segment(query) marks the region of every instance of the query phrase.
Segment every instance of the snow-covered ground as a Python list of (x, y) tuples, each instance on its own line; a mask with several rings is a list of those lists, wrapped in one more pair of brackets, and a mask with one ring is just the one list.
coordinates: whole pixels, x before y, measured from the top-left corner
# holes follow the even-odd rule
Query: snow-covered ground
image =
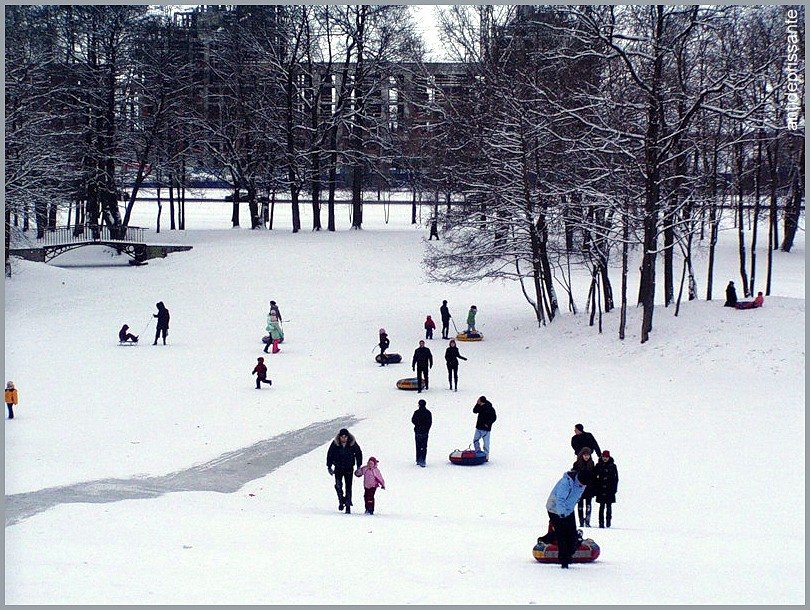
[[(85, 486), (99, 490), (205, 468), (258, 443), (321, 422), (353, 415), (359, 422), (350, 426), (366, 456), (377, 456), (388, 488), (377, 493), (377, 514), (363, 516), (360, 479), (355, 479), (355, 515), (340, 514), (326, 463), (327, 434), (309, 451), (233, 491), (157, 492), (147, 499), (61, 504), (5, 527), (5, 603), (191, 604), (195, 603), (408, 604), (727, 604), (804, 603), (805, 232), (791, 254), (776, 253), (773, 293), (759, 311), (723, 309), (722, 292), (729, 278), (739, 283), (735, 231), (723, 232), (715, 280), (715, 300), (684, 303), (677, 319), (672, 308), (657, 307), (650, 342), (639, 344), (640, 311), (630, 308), (626, 341), (617, 340), (618, 311), (605, 315), (602, 336), (583, 315), (564, 314), (540, 330), (517, 285), (497, 282), (454, 287), (427, 283), (420, 268), (428, 230), (409, 225), (410, 207), (392, 206), (387, 224), (381, 207), (367, 208), (364, 231), (348, 231), (348, 208), (339, 209), (337, 233), (307, 231), (291, 235), (285, 211), (279, 208), (274, 232), (229, 228), (230, 204), (187, 204), (189, 231), (149, 233), (148, 242), (193, 244), (193, 250), (135, 268), (100, 247), (75, 250), (46, 265), (19, 262), (5, 285), (5, 378), (16, 381), (21, 401), (5, 432), (5, 496), (108, 479), (122, 480)], [(621, 479), (612, 528), (585, 530), (602, 547), (599, 561), (565, 570), (535, 562), (531, 548), (548, 523), (544, 505), (551, 488), (574, 459), (569, 438), (580, 421), (615, 458)], [(447, 390), (441, 338), (428, 342), (435, 360), (428, 393), (397, 391), (395, 380), (412, 375), (409, 363), (428, 313), (436, 319), (445, 298), (460, 328), (470, 303), (478, 306), (483, 343), (462, 343), (459, 392)], [(497, 409), (490, 462), (476, 469), (452, 466), (446, 456), (471, 442), (475, 420), (471, 406), (484, 393)], [(274, 386), (257, 391), (250, 373), (259, 355), (269, 299), (277, 300), (287, 321), (281, 354), (266, 356)], [(418, 397), (425, 397), (434, 417), (425, 469), (415, 466), (411, 417)], [(382, 325), (407, 363), (376, 367), (372, 351)], [(156, 301), (164, 301), (172, 315), (168, 346), (151, 346)], [(143, 337), (138, 347), (118, 347), (116, 333), (124, 322)], [(139, 202), (133, 224), (154, 227), (156, 205)], [(701, 299), (705, 294), (705, 252), (697, 262)], [(578, 306), (584, 310), (585, 276), (578, 276)], [(758, 252), (760, 286), (765, 279), (765, 249)]]

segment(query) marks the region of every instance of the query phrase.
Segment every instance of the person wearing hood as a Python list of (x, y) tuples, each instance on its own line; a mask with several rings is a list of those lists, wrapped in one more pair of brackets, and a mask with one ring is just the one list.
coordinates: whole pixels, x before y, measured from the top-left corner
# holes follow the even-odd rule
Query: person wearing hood
[(467, 320), (467, 334), (473, 334), (477, 333), (475, 326), (476, 322), (477, 308), (475, 305), (472, 305), (468, 313)]
[(594, 471), (595, 479), (594, 486), (596, 489), (596, 500), (599, 505), (599, 528), (611, 527), (612, 511), (612, 505), (615, 501), (619, 478), (617, 468), (614, 460), (608, 450), (604, 450), (599, 461), (596, 465)]
[(726, 289), (726, 300), (724, 304), (725, 307), (735, 307), (738, 301), (736, 290), (735, 286), (733, 281), (730, 281)]
[(565, 473), (554, 487), (546, 503), (546, 508), (557, 540), (558, 550), (558, 556), (561, 567), (567, 569), (578, 546), (576, 523), (574, 515), (574, 510), (587, 485), (592, 481), (593, 475), (592, 470), (584, 470), (578, 471), (572, 470)]
[(13, 419), (14, 417), (13, 407), (18, 404), (18, 392), (13, 381), (8, 381), (6, 385), (5, 392), (5, 401), (7, 406), (8, 412), (8, 419)]
[(339, 501), (339, 510), (345, 510), (346, 515), (351, 513), (352, 499), (352, 479), (355, 469), (355, 462), (357, 469), (361, 467), (363, 462), (362, 451), (353, 435), (346, 429), (342, 428), (330, 444), (327, 454), (326, 464), (329, 474), (335, 477), (335, 488)]
[(599, 456), (601, 456), (601, 452), (598, 443), (591, 433), (584, 431), (584, 426), (580, 423), (575, 425), (574, 434), (571, 439), (571, 445), (576, 455), (579, 456), (580, 450), (584, 447), (588, 447)]
[(433, 331), (436, 327), (435, 323), (430, 315), (427, 315), (426, 321), (424, 322), (424, 326), (426, 333), (426, 339), (433, 340)]
[(426, 456), (428, 441), (429, 431), (432, 425), (432, 413), (426, 407), (426, 401), (421, 398), (418, 402), (418, 409), (413, 413), (411, 422), (414, 426), (416, 457), (416, 463), (421, 467), (426, 467)]
[(359, 467), (354, 476), (363, 477), (364, 489), (365, 514), (373, 515), (375, 508), (375, 495), (377, 487), (385, 488), (385, 482), (378, 468), (378, 460), (374, 457), (370, 457), (366, 466)]
[(477, 401), (472, 412), (478, 414), (474, 435), (473, 444), (476, 451), (480, 451), (479, 440), (483, 439), (484, 445), (484, 452), (487, 456), (487, 461), (490, 453), (490, 446), (491, 428), (497, 417), (495, 410), (492, 404), (482, 394)]
[(124, 343), (131, 341), (133, 343), (138, 343), (138, 337), (128, 332), (130, 327), (125, 323), (119, 331), (119, 342)]
[(264, 357), (257, 357), (257, 365), (253, 368), (252, 374), (257, 374), (256, 385), (256, 389), (261, 389), (261, 382), (272, 386), (272, 380), (267, 379), (267, 367), (264, 363)]
[(158, 338), (162, 335), (163, 344), (166, 345), (166, 338), (168, 333), (170, 316), (168, 310), (162, 301), (155, 304), (158, 310), (158, 314), (153, 314), (153, 317), (157, 318), (157, 324), (155, 337), (153, 345), (157, 345)]

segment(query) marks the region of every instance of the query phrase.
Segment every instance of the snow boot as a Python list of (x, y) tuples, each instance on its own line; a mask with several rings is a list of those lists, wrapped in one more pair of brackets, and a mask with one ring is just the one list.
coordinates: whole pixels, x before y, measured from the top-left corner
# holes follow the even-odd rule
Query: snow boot
[(336, 484), (335, 485), (334, 487), (336, 491), (339, 501), (339, 506), (338, 510), (343, 510), (345, 505), (345, 496), (344, 498), (342, 487)]

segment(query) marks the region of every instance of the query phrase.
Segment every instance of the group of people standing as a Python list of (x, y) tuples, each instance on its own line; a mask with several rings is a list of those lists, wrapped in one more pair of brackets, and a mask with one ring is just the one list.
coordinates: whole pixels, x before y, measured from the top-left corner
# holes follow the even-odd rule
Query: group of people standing
[[(420, 340), (412, 358), (412, 370), (416, 372), (417, 384), (417, 390), (420, 394), (423, 389), (429, 389), (429, 372), (433, 365), (433, 356), (431, 351), (426, 345), (424, 340)], [(450, 339), (444, 355), (448, 374), (449, 389), (458, 391), (458, 376), (459, 360), (468, 360), (459, 351), (455, 339)], [(385, 329), (380, 327), (378, 346), (380, 350), (379, 361), (381, 366), (386, 366), (388, 360), (385, 352), (390, 346), (390, 340)], [(447, 303), (444, 299), (439, 310), (442, 322), (442, 339), (449, 339), (449, 329), (451, 317)], [(437, 327), (431, 316), (427, 315), (424, 325), (427, 340), (433, 340), (433, 330)], [(475, 318), (477, 311), (476, 305), (472, 305), (468, 317), (468, 331), (475, 332)]]
[[(558, 557), (562, 568), (567, 568), (573, 557), (578, 545), (577, 527), (574, 511), (576, 509), (580, 527), (591, 527), (590, 523), (592, 499), (595, 497), (599, 505), (599, 527), (610, 527), (612, 518), (612, 505), (615, 501), (618, 484), (618, 471), (614, 460), (608, 450), (600, 450), (598, 443), (591, 433), (584, 430), (583, 424), (576, 424), (571, 442), (576, 458), (572, 468), (564, 474), (554, 487), (547, 500), (546, 507), (550, 519), (548, 533), (540, 539), (545, 542), (556, 542), (559, 550)], [(599, 461), (595, 464), (591, 456), (595, 453)]]

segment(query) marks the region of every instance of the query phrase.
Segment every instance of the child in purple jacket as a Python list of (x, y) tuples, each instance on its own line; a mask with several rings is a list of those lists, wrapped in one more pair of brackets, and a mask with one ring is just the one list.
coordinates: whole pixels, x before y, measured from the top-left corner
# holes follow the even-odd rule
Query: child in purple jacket
[(355, 476), (364, 478), (364, 488), (365, 514), (374, 515), (375, 502), (374, 498), (377, 486), (385, 490), (385, 482), (377, 466), (378, 460), (374, 457), (370, 457), (366, 466), (362, 466), (355, 472)]

